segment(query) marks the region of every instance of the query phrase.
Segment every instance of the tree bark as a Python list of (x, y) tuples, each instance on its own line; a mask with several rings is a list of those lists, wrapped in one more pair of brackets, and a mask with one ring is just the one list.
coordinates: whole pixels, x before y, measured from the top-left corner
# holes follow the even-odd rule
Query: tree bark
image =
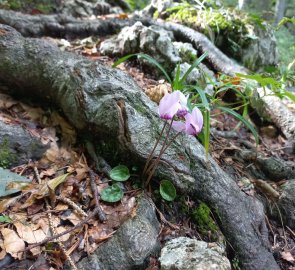
[(276, 1), (275, 12), (275, 23), (276, 25), (283, 19), (285, 12), (287, 4), (287, 0), (278, 0)]
[[(60, 51), (57, 47), (44, 40), (25, 38), (12, 28), (4, 25), (0, 25), (0, 83), (2, 90), (9, 94), (31, 97), (39, 100), (44, 100), (59, 108), (80, 133), (93, 137), (93, 141), (100, 150), (101, 155), (115, 162), (123, 161), (128, 165), (137, 165), (142, 168), (147, 157), (150, 152), (163, 124), (158, 118), (156, 106), (145, 95), (134, 81), (127, 75), (121, 71), (109, 68), (96, 61), (92, 61), (76, 55)], [(218, 218), (223, 233), (236, 254), (243, 269), (252, 270), (271, 270), (279, 269), (271, 253), (263, 210), (261, 203), (241, 192), (233, 180), (223, 172), (211, 157), (206, 162), (204, 150), (198, 141), (194, 138), (183, 135), (175, 141), (163, 156), (155, 175), (155, 179), (170, 179), (181, 193), (190, 195), (197, 200), (202, 200), (210, 206)]]

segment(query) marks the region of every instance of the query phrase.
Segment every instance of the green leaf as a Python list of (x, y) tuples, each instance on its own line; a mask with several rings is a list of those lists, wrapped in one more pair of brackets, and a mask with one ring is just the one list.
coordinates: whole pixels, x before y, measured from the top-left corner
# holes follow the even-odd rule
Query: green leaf
[(249, 80), (254, 80), (259, 83), (262, 87), (266, 87), (264, 86), (270, 85), (274, 88), (276, 89), (281, 87), (281, 83), (275, 80), (274, 78), (270, 77), (262, 77), (262, 76), (258, 74), (248, 75), (238, 73), (235, 75), (242, 78), (251, 79)]
[(284, 91), (282, 95), (285, 96), (294, 102), (295, 102), (295, 95), (294, 94), (287, 91)]
[(129, 179), (130, 175), (129, 170), (126, 166), (122, 165), (119, 165), (115, 167), (110, 171), (110, 176), (112, 180), (119, 181), (125, 181)]
[(167, 72), (166, 72), (164, 68), (157, 60), (146, 54), (141, 53), (137, 53), (135, 54), (130, 54), (123, 57), (117, 60), (112, 66), (113, 67), (115, 67), (131, 58), (135, 56), (137, 56), (138, 59), (144, 59), (150, 63), (156, 66), (164, 75), (169, 83), (172, 85), (172, 81), (170, 77)]
[[(193, 90), (194, 89), (198, 92), (199, 96), (200, 94), (201, 102), (203, 106), (206, 110), (210, 110), (210, 106), (208, 100), (206, 96), (206, 94), (203, 89), (199, 88), (198, 86), (194, 86)], [(191, 99), (193, 100), (196, 96), (195, 96)]]
[(259, 139), (258, 134), (256, 130), (251, 123), (242, 116), (233, 110), (229, 108), (221, 106), (217, 106), (217, 108), (221, 109), (221, 110), (226, 112), (230, 114), (236, 118), (244, 124), (251, 132), (255, 138), (256, 144), (260, 143), (259, 142)]
[(168, 201), (173, 201), (176, 197), (176, 190), (174, 186), (170, 181), (166, 180), (162, 180), (160, 183), (160, 193), (163, 199), (167, 200)]
[(165, 76), (168, 82), (172, 85), (172, 81), (170, 77), (162, 65), (156, 60), (150, 56), (146, 54), (140, 53), (138, 55), (139, 60), (141, 58), (142, 58), (146, 60), (157, 67)]
[(197, 59), (195, 61), (186, 72), (180, 80), (180, 82), (178, 83), (182, 84), (192, 71), (195, 67), (196, 67), (203, 61), (206, 56), (207, 58), (208, 53), (206, 52), (203, 54)]
[(180, 65), (178, 62), (177, 66), (176, 75), (175, 73), (175, 78), (174, 78), (172, 87), (173, 91), (176, 90), (182, 90), (179, 88), (182, 88), (179, 80), (180, 78)]
[(118, 184), (115, 184), (102, 190), (101, 195), (101, 199), (106, 202), (117, 202), (121, 200), (124, 194), (122, 190), (119, 186)]
[(138, 55), (139, 54), (130, 54), (125, 56), (121, 58), (120, 58), (115, 62), (114, 62), (112, 66), (113, 68), (118, 66), (120, 64), (128, 60), (128, 59)]
[(11, 223), (12, 221), (12, 219), (8, 216), (4, 215), (0, 215), (0, 223)]

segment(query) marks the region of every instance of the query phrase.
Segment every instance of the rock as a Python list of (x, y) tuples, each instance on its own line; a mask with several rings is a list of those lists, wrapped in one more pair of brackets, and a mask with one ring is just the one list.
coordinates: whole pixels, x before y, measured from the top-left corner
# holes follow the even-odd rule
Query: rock
[(268, 157), (261, 155), (257, 155), (255, 151), (249, 150), (242, 150), (237, 152), (237, 156), (250, 164), (256, 165), (253, 171), (251, 168), (250, 172), (253, 176), (255, 178), (268, 179), (272, 181), (280, 181), (286, 179), (295, 179), (295, 163), (291, 161), (284, 161), (283, 159), (276, 157)]
[(49, 145), (44, 145), (37, 137), (33, 137), (30, 132), (26, 129), (19, 125), (7, 124), (1, 121), (0, 122), (0, 167), (8, 168), (9, 167), (18, 165), (29, 162), (27, 160), (33, 159), (37, 160), (37, 159), (41, 158), (47, 149)]
[[(272, 206), (272, 215), (275, 214), (277, 220), (281, 223), (281, 218), (282, 216), (283, 220), (285, 226), (289, 226), (290, 228), (295, 229), (295, 179), (291, 179), (293, 180), (288, 180), (288, 182), (284, 185), (283, 185), (281, 189), (282, 193), (277, 203), (277, 206), (275, 205)], [(278, 210), (279, 207), (279, 212)]]
[(83, 270), (112, 270), (145, 269), (144, 267), (147, 259), (152, 255), (156, 255), (159, 251), (160, 247), (157, 239), (160, 229), (160, 225), (157, 219), (153, 205), (150, 200), (145, 197), (141, 197), (139, 200), (136, 215), (125, 222), (111, 239), (101, 246), (91, 255), (85, 258), (77, 264), (78, 269)]
[(175, 269), (182, 270), (216, 270), (230, 270), (231, 266), (229, 261), (224, 255), (223, 257), (224, 250), (220, 247), (216, 245), (211, 246), (206, 242), (188, 238), (184, 237), (180, 237), (167, 242), (161, 252), (161, 257), (159, 258), (161, 265), (161, 270), (171, 270)]
[[(214, 88), (211, 82), (215, 82), (216, 80), (212, 71), (208, 69), (205, 65), (201, 63), (197, 67), (192, 70), (185, 80), (184, 83), (188, 85), (197, 85), (204, 90), (207, 94), (212, 95), (214, 94)], [(185, 62), (185, 63), (180, 64), (180, 77), (181, 79), (186, 72), (191, 66), (191, 65)], [(177, 65), (172, 73), (174, 79), (178, 68)]]
[(113, 7), (108, 3), (104, 1), (97, 1), (77, 0), (67, 0), (62, 2), (58, 9), (58, 12), (61, 13), (65, 14), (69, 16), (78, 17), (89, 17), (99, 15), (103, 15), (113, 13), (118, 13), (123, 12), (121, 8), (119, 7)]
[[(164, 30), (162, 28), (155, 26), (151, 26), (149, 27), (143, 26), (141, 22), (137, 22), (132, 26), (123, 28), (121, 32), (116, 36), (101, 43), (100, 52), (105, 55), (118, 55), (122, 56), (133, 53), (138, 53), (140, 52), (145, 53), (157, 60), (168, 72), (173, 70), (174, 66), (181, 61), (181, 59), (176, 48), (173, 46), (173, 42), (174, 38), (172, 32)], [(153, 70), (155, 66), (147, 62), (144, 63), (148, 65), (152, 65)]]
[[(193, 85), (197, 83), (201, 76), (199, 70), (196, 68), (194, 68), (189, 74), (185, 80), (184, 83), (186, 84)], [(181, 63), (179, 69), (180, 67), (180, 78), (184, 77), (183, 76), (188, 70), (191, 66), (190, 64), (186, 63)], [(172, 74), (174, 78), (176, 78), (175, 77), (177, 70), (178, 67), (176, 67), (173, 72)]]
[(174, 47), (177, 49), (180, 56), (182, 60), (182, 62), (186, 62), (191, 63), (197, 58), (197, 50), (193, 48), (192, 44), (188, 43), (178, 42), (173, 42)]
[(264, 196), (260, 196), (260, 200), (264, 204), (266, 211), (267, 209), (268, 216), (277, 221), (278, 224), (283, 224), (281, 225), (287, 226), (294, 230), (295, 228), (295, 179), (289, 179), (285, 184), (281, 186), (279, 190), (281, 194), (279, 198), (273, 202)]
[(265, 66), (274, 65), (278, 65), (278, 53), (276, 40), (273, 29), (267, 24), (263, 22), (263, 26), (252, 25), (248, 24), (244, 25), (247, 27), (249, 37), (252, 37), (247, 47), (242, 49), (241, 55), (242, 57), (242, 63), (248, 68), (252, 70), (257, 70)]

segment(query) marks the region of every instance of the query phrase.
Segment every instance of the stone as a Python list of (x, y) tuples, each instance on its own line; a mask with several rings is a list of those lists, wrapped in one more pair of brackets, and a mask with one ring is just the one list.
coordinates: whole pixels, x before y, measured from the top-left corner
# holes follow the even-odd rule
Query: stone
[(0, 167), (9, 168), (18, 165), (26, 163), (31, 159), (36, 160), (40, 159), (45, 152), (48, 148), (49, 144), (44, 145), (39, 138), (31, 135), (30, 131), (26, 129), (20, 125), (12, 124), (7, 124), (1, 121), (0, 122)]
[(223, 255), (224, 251), (220, 246), (212, 244), (211, 245), (203, 241), (199, 241), (197, 240), (184, 237), (180, 237), (167, 242), (161, 252), (161, 256), (159, 260), (161, 264), (161, 270), (171, 270), (175, 269), (180, 270), (222, 270), (230, 270), (231, 266), (229, 260)]
[(277, 65), (278, 63), (278, 55), (277, 44), (273, 29), (268, 24), (265, 23), (261, 26), (257, 26), (248, 24), (244, 25), (247, 27), (249, 37), (252, 37), (247, 47), (242, 49), (241, 55), (242, 57), (242, 63), (248, 68), (252, 70), (258, 70), (264, 66)]
[(153, 204), (149, 198), (142, 196), (139, 199), (135, 217), (130, 217), (118, 230), (110, 240), (103, 244), (91, 255), (83, 259), (77, 265), (78, 269), (83, 270), (118, 270), (145, 269), (146, 264), (150, 256), (155, 255), (160, 252), (160, 246), (157, 238), (160, 231), (160, 225), (156, 216)]
[(281, 223), (281, 219), (282, 217), (284, 226), (287, 226), (291, 228), (291, 229), (295, 229), (295, 179), (291, 179), (286, 182), (281, 188), (282, 193), (277, 203), (272, 205), (271, 210), (272, 215), (275, 215), (277, 220)]
[[(197, 67), (192, 70), (185, 80), (184, 83), (188, 85), (197, 85), (207, 93), (207, 94), (212, 95), (214, 94), (214, 86), (211, 84), (217, 81), (216, 80), (213, 72), (207, 68), (204, 64), (200, 63)], [(182, 77), (191, 66), (191, 65), (185, 62), (185, 63), (180, 64), (180, 78), (183, 78)], [(176, 66), (172, 74), (175, 79), (176, 72), (178, 67)]]
[[(181, 59), (177, 50), (173, 45), (174, 36), (172, 32), (163, 29), (157, 26), (152, 26), (148, 27), (144, 26), (141, 22), (137, 22), (132, 26), (123, 28), (120, 33), (116, 36), (102, 42), (100, 46), (100, 50), (101, 54), (106, 55), (124, 56), (124, 55), (141, 52), (147, 54), (153, 58), (161, 64), (168, 72), (173, 70), (176, 64), (181, 61)], [(150, 66), (154, 69), (155, 66), (146, 61), (144, 61), (145, 64)]]

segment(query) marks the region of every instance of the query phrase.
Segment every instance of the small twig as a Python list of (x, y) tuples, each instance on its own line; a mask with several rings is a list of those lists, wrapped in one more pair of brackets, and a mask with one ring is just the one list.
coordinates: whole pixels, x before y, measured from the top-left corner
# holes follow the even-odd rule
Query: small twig
[(98, 193), (95, 178), (96, 180), (96, 176), (94, 172), (90, 169), (89, 171), (90, 181), (91, 188), (94, 196), (96, 207), (97, 210), (98, 208), (98, 214), (97, 212), (100, 221), (103, 222), (105, 222), (107, 219), (105, 214), (102, 209), (99, 201), (99, 197)]
[(291, 233), (294, 238), (295, 236), (295, 232), (292, 230), (287, 226), (286, 227), (290, 233)]
[(63, 232), (50, 237), (48, 237), (41, 241), (37, 243), (31, 245), (25, 248), (24, 251), (28, 251), (31, 249), (47, 243), (48, 242), (53, 241), (62, 236), (72, 232), (73, 231), (77, 229), (85, 224), (90, 220), (97, 214), (99, 210), (96, 207), (93, 212), (90, 214), (89, 214), (87, 218), (77, 224), (73, 227)]
[(34, 169), (33, 167), (35, 175), (39, 185), (40, 183), (41, 185), (42, 179), (41, 181), (40, 175), (36, 166), (34, 166)]
[(77, 210), (75, 211), (81, 215), (81, 216), (85, 217), (89, 216), (81, 209), (81, 207), (74, 202), (72, 201), (68, 198), (63, 197), (59, 196), (56, 196), (56, 199), (71, 206), (74, 210)]

